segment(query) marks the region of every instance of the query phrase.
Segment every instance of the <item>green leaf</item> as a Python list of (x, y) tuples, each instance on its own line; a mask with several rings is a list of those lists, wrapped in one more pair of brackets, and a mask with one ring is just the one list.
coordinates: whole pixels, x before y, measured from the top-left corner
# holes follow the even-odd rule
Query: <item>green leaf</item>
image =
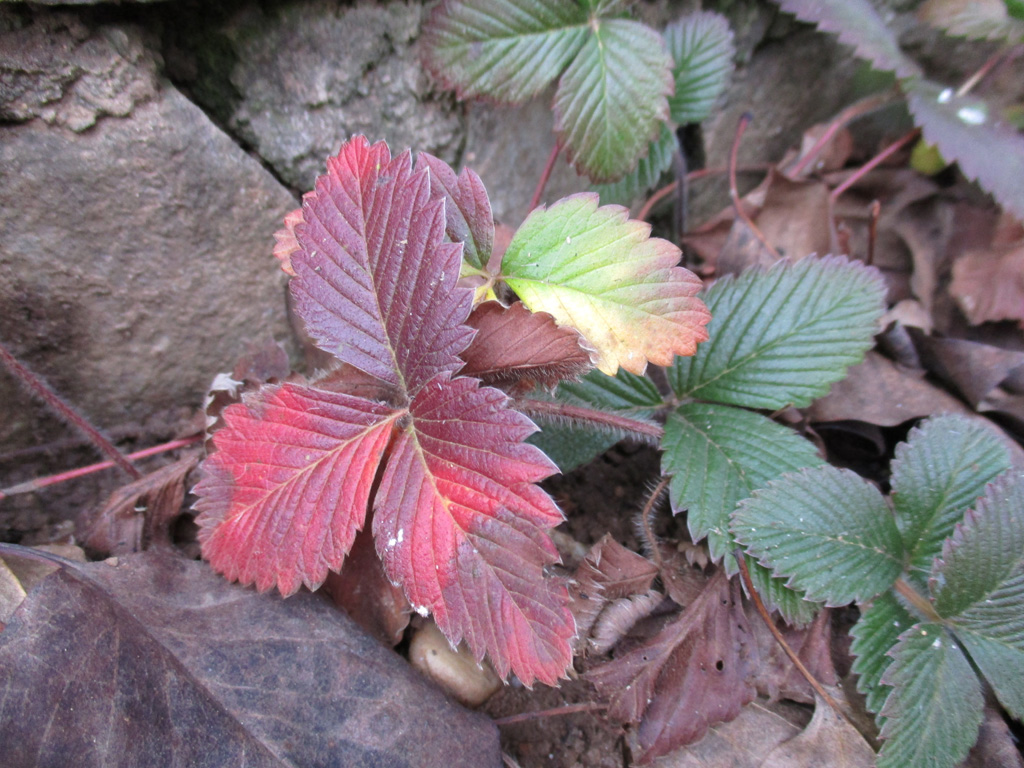
[(785, 475), (742, 502), (732, 516), (732, 532), (753, 556), (779, 576), (788, 578), (787, 586), (805, 590), (809, 599), (839, 606), (873, 597), (891, 586), (902, 570), (902, 545), (899, 533), (885, 500), (876, 488), (852, 472), (826, 465)]
[(885, 24), (868, 0), (843, 0), (839, 2), (820, 0), (774, 0), (787, 12), (796, 15), (800, 20), (816, 24), (823, 31), (837, 34), (841, 42), (853, 46), (858, 56), (867, 59), (878, 69), (895, 71), (898, 76), (905, 77), (920, 74), (920, 69), (914, 61), (902, 53), (895, 35)]
[(643, 194), (658, 184), (662, 176), (672, 165), (673, 154), (676, 148), (676, 139), (668, 125), (662, 122), (658, 138), (650, 145), (647, 155), (640, 160), (636, 168), (620, 180), (614, 183), (595, 185), (594, 190), (599, 194), (602, 204), (619, 204), (627, 206)]
[(966, 511), (984, 493), (986, 485), (1010, 466), (1009, 453), (997, 435), (979, 422), (955, 414), (930, 419), (911, 432), (906, 442), (897, 446), (892, 467), (892, 500), (905, 548), (910, 554), (910, 568), (920, 574), (930, 573), (934, 558), (940, 554), (943, 542)]
[(1014, 472), (1005, 474), (990, 486), (974, 511), (969, 511), (944, 546), (941, 559), (936, 561), (932, 581), (936, 609), (943, 617), (950, 617), (955, 633), (990, 683), (1003, 706), (1018, 719), (1024, 718), (1024, 679), (1019, 675), (1007, 675), (1006, 670), (1024, 670), (1024, 473)]
[(949, 35), (991, 40), (1004, 39), (1011, 44), (1024, 38), (1024, 25), (1015, 19), (1012, 4), (1016, 4), (1020, 8), (1024, 8), (1024, 4), (1019, 0), (974, 0), (968, 3), (963, 0), (926, 0), (917, 10), (918, 18), (941, 29)]
[(861, 617), (851, 630), (852, 638), (851, 651), (855, 658), (852, 669), (858, 676), (857, 689), (866, 696), (866, 708), (873, 713), (879, 713), (892, 688), (880, 682), (893, 659), (887, 654), (897, 643), (901, 634), (914, 625), (915, 619), (889, 590), (877, 596), (868, 608), (862, 610)]
[(974, 510), (968, 512), (944, 545), (941, 558), (935, 564), (931, 582), (936, 610), (942, 617), (973, 616), (979, 619), (991, 610), (1001, 613), (1003, 609), (998, 600), (1017, 600), (1017, 612), (1024, 623), (1024, 505), (1024, 473), (1015, 472), (1006, 474), (989, 486)]
[(629, 19), (595, 19), (590, 22), (591, 33), (561, 78), (554, 100), (555, 128), (559, 141), (566, 149), (569, 160), (580, 173), (599, 183), (616, 181), (631, 171), (658, 132), (660, 123), (669, 118), (667, 96), (672, 92), (671, 61), (660, 35), (645, 25)]
[(777, 611), (789, 624), (808, 624), (821, 608), (821, 604), (809, 601), (803, 593), (785, 586), (785, 580), (773, 576), (770, 570), (759, 564), (751, 557), (744, 555), (752, 582), (768, 611)]
[(540, 430), (529, 437), (527, 442), (539, 448), (557, 465), (561, 473), (565, 474), (591, 461), (619, 442), (622, 436), (606, 431), (595, 431), (576, 424), (548, 423), (534, 415)]
[(588, 39), (587, 10), (573, 0), (445, 0), (433, 10), (424, 25), (423, 40), (426, 66), (448, 87), (455, 88), (460, 98), (483, 96), (500, 102), (519, 103), (539, 93), (561, 73)]
[(887, 718), (879, 734), (884, 741), (878, 760), (878, 768), (953, 768), (963, 759), (976, 741), (983, 714), (984, 703), (981, 686), (963, 651), (941, 626), (933, 624), (918, 624), (904, 634), (892, 653), (893, 661), (882, 680), (893, 687), (881, 714)]
[(778, 409), (791, 404), (801, 408), (825, 393), (834, 382), (842, 378), (847, 367), (860, 362), (872, 344), (872, 338), (884, 309), (885, 284), (877, 270), (837, 257), (809, 258), (793, 263), (780, 261), (766, 271), (760, 268), (748, 270), (736, 279), (722, 278), (707, 291), (705, 299), (713, 319), (707, 328), (712, 340), (700, 346), (692, 358), (679, 358), (669, 372), (669, 380), (677, 395), (755, 408)]
[(1003, 0), (1007, 10), (1010, 16), (1017, 19), (1024, 20), (1024, 0)]
[(687, 510), (687, 524), (694, 542), (707, 537), (711, 556), (717, 560), (730, 552), (734, 546), (729, 531), (729, 517), (739, 501), (784, 473), (823, 463), (813, 445), (793, 431), (759, 414), (723, 405), (692, 403), (679, 407), (667, 420), (662, 445), (662, 472), (671, 476), (669, 495), (673, 513)]
[(502, 260), (503, 278), (531, 310), (549, 312), (559, 325), (574, 326), (597, 352), (597, 368), (611, 376), (620, 368), (642, 375), (648, 362), (668, 366), (676, 355), (692, 355), (698, 342), (708, 338), (704, 326), (710, 317), (703, 303), (695, 296), (702, 284), (694, 274), (678, 266), (680, 250), (666, 240), (649, 237), (650, 225), (628, 218), (628, 210), (619, 206), (598, 206), (598, 195), (586, 192), (566, 197), (549, 207), (534, 210), (515, 234)]
[(689, 15), (668, 26), (664, 34), (668, 50), (674, 61), (673, 72), (675, 91), (669, 99), (670, 116), (673, 122), (681, 124), (705, 121), (727, 84), (733, 69), (733, 33), (726, 18), (716, 13), (701, 12)]
[(903, 84), (909, 107), (927, 142), (936, 145), (947, 161), (956, 161), (965, 175), (974, 180), (994, 196), (997, 202), (1018, 218), (1024, 219), (1024, 186), (1019, 182), (1024, 176), (1024, 136), (1011, 126), (999, 120), (995, 111), (983, 100), (975, 96), (958, 97), (952, 90), (925, 80), (914, 80)]

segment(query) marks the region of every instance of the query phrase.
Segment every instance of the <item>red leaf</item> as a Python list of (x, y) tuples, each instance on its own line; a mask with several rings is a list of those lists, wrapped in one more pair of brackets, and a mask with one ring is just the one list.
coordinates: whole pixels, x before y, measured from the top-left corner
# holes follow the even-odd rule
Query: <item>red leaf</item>
[(420, 153), (417, 158), (417, 170), (425, 166), (430, 172), (430, 185), (432, 196), (445, 200), (446, 234), (452, 242), (462, 243), (464, 247), (463, 256), (470, 265), (482, 269), (486, 267), (492, 252), (494, 243), (495, 227), (488, 195), (480, 177), (469, 168), (465, 168), (457, 175), (447, 163), (427, 153)]
[(478, 330), (477, 334), (462, 356), (466, 364), (461, 373), (477, 377), (490, 384), (531, 379), (549, 388), (566, 379), (576, 379), (593, 367), (591, 355), (582, 345), (583, 339), (572, 327), (558, 327), (552, 316), (545, 312), (531, 312), (519, 301), (506, 308), (496, 301), (488, 301), (478, 306), (469, 317), (468, 324)]
[(410, 396), (440, 371), (455, 371), (463, 365), (458, 356), (473, 336), (463, 324), (471, 309), (472, 291), (456, 286), (461, 268), (461, 244), (445, 243), (444, 201), (431, 197), (429, 171), (413, 169), (408, 151), (392, 160), (385, 142), (370, 146), (364, 137), (355, 137), (327, 162), (328, 172), (317, 179), (315, 190), (304, 197), (301, 222), (293, 227), (299, 248), (289, 256), (296, 277), (290, 282), (296, 310), (317, 346), (389, 384), (404, 388)]
[(277, 585), (284, 596), (296, 592), (302, 583), (314, 590), (325, 580), (328, 570), (338, 570), (365, 518), (371, 487), (395, 420), (403, 413), (381, 403), (295, 384), (267, 388), (224, 411), (226, 426), (213, 436), (217, 452), (204, 462), (204, 477), (195, 489), (203, 557), (230, 580), (255, 584), (261, 592)]
[(374, 532), (378, 550), (390, 579), (402, 585), (411, 603), (420, 613), (432, 612), (439, 627), (454, 645), (464, 639), (478, 660), (487, 651), (496, 670), (503, 679), (511, 669), (527, 686), (536, 680), (553, 685), (564, 673), (571, 660), (569, 641), (574, 632), (566, 588), (544, 579), (543, 568), (559, 558), (545, 531), (564, 519), (552, 500), (535, 483), (557, 469), (537, 448), (522, 441), (537, 428), (524, 415), (507, 408), (507, 395), (469, 378), (450, 379), (445, 372), (429, 382), (411, 404), (411, 421), (396, 439), (375, 500)]

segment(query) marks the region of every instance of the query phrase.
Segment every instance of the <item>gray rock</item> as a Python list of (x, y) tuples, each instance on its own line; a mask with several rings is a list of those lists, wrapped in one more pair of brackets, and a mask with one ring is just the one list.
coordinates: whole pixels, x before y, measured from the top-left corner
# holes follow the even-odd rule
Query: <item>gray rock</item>
[(145, 51), (143, 30), (131, 25), (112, 25), (93, 29), (74, 13), (27, 12), (23, 9), (6, 9), (0, 16), (0, 121), (23, 121), (36, 118), (80, 132), (92, 127), (98, 118), (107, 115), (124, 117), (130, 113), (136, 103), (153, 98), (157, 94), (156, 61)]
[[(256, 4), (244, 8), (213, 29), (178, 38), (169, 57), (173, 75), (189, 83), (196, 98), (268, 164), (284, 182), (301, 191), (311, 189), (316, 176), (323, 172), (325, 158), (337, 152), (341, 142), (355, 134), (364, 134), (372, 141), (386, 139), (395, 153), (407, 148), (430, 152), (452, 163), (457, 160), (465, 132), (452, 96), (434, 92), (420, 62), (416, 41), (420, 28), (421, 6), (402, 2), (349, 4), (331, 0), (285, 4), (265, 10)], [(211, 50), (219, 50), (220, 67), (207, 67)]]
[[(142, 52), (141, 35), (129, 27), (101, 27), (86, 31), (70, 23), (57, 35), (51, 18), (14, 32), (24, 60), (39, 61), (35, 84), (64, 82), (63, 88), (19, 88), (22, 115), (39, 119), (0, 126), (0, 233), (0, 338), (19, 358), (46, 378), (55, 390), (101, 428), (132, 433), (145, 442), (164, 436), (175, 423), (199, 405), (214, 374), (230, 369), (248, 340), (263, 336), (289, 339), (283, 276), (272, 257), (272, 234), (296, 201), (276, 180), (175, 89), (157, 82), (153, 55)], [(69, 435), (29, 399), (6, 372), (0, 372), (0, 444), (7, 453)], [(75, 133), (87, 111), (76, 83), (61, 78), (81, 65), (83, 47), (108, 67), (109, 103), (129, 103), (116, 118), (105, 108), (91, 111), (92, 127)], [(12, 478), (13, 462), (5, 462), (0, 488), (39, 469), (23, 461)], [(71, 513), (52, 500), (55, 515)], [(12, 49), (5, 34), (0, 49)]]

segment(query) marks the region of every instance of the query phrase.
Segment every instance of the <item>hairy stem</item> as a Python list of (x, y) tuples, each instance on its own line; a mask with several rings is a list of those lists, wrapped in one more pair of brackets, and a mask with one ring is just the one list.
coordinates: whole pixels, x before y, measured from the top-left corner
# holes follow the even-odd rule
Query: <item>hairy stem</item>
[(658, 445), (664, 434), (663, 428), (656, 424), (590, 408), (551, 401), (522, 398), (514, 401), (515, 407), (528, 415), (589, 425), (616, 430), (653, 445)]
[(669, 476), (663, 476), (650, 492), (637, 519), (637, 526), (638, 532), (643, 540), (649, 557), (660, 573), (664, 573), (664, 564), (657, 538), (653, 529), (653, 513), (657, 506), (660, 499), (667, 488), (670, 480)]
[(134, 479), (140, 479), (141, 475), (125, 456), (84, 417), (76, 411), (58, 395), (41, 379), (15, 358), (13, 354), (0, 343), (0, 360), (25, 387), (32, 394), (44, 402), (68, 423), (79, 430), (105, 455)]
[(553, 146), (539, 180), (530, 202), (529, 208), (530, 212), (537, 208), (540, 204), (544, 191), (549, 180), (561, 148), (557, 141)]

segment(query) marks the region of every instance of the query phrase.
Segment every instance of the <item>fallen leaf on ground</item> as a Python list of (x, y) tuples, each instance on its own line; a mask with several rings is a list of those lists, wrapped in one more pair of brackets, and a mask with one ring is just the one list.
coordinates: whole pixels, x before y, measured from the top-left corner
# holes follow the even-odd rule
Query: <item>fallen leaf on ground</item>
[[(876, 755), (874, 751), (859, 733), (826, 703), (818, 697), (816, 702), (814, 715), (810, 723), (800, 734), (778, 746), (768, 754), (760, 768), (820, 768), (824, 766), (831, 768), (874, 768)], [(829, 693), (838, 701), (846, 701), (840, 689), (834, 688)]]
[(0, 637), (0, 735), (7, 768), (65, 764), (71, 754), (80, 768), (120, 765), (187, 765), (191, 767), (353, 765), (435, 766), (441, 754), (447, 766), (496, 767), (501, 764), (496, 728), (487, 718), (461, 710), (391, 652), (360, 631), (345, 615), (317, 597), (304, 594), (285, 600), (227, 583), (205, 564), (152, 550), (120, 559), (116, 566), (101, 562), (55, 573), (33, 589)]
[(1024, 323), (1024, 240), (1014, 243), (966, 253), (953, 264), (953, 278), (949, 288), (970, 323), (977, 325), (982, 323), (1009, 320)]

